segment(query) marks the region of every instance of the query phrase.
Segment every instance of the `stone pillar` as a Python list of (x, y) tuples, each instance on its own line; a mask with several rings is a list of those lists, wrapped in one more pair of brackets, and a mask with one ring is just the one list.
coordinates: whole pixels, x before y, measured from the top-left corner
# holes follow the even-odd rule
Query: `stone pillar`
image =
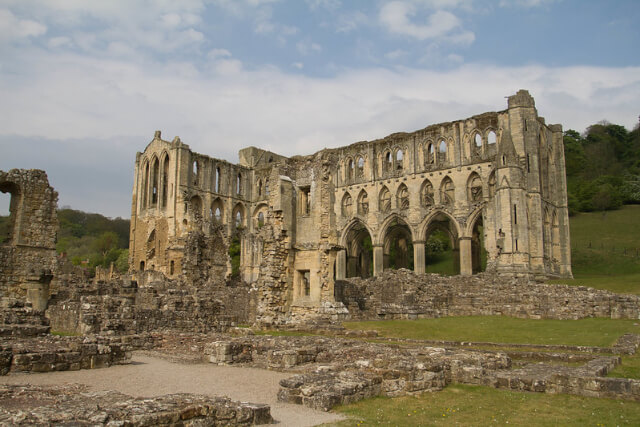
[(413, 242), (414, 252), (414, 272), (419, 274), (425, 273), (425, 242), (421, 241)]
[(472, 266), (472, 248), (471, 237), (460, 237), (459, 240), (460, 262), (460, 275), (473, 275)]
[(383, 262), (384, 262), (383, 245), (378, 245), (373, 247), (373, 256), (374, 262), (373, 267), (373, 271), (374, 277), (378, 275), (383, 272), (384, 267)]
[(342, 250), (338, 251), (337, 255), (336, 264), (336, 279), (338, 280), (342, 280), (346, 278), (346, 250)]

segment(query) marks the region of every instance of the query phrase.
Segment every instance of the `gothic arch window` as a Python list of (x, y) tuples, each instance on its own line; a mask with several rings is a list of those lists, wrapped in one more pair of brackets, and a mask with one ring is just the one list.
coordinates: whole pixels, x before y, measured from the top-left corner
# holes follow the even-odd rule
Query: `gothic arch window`
[(364, 177), (364, 167), (365, 163), (363, 158), (361, 157), (359, 157), (357, 161), (357, 177), (361, 179)]
[(403, 166), (404, 154), (402, 149), (398, 149), (396, 152), (396, 170), (402, 170), (403, 168)]
[(191, 198), (190, 203), (190, 208), (193, 215), (195, 219), (201, 219), (202, 217), (202, 199), (198, 196), (196, 195)]
[(366, 191), (362, 190), (359, 195), (358, 198), (357, 212), (358, 214), (363, 216), (368, 214), (369, 210), (369, 206), (368, 195)]
[(467, 187), (467, 195), (469, 203), (476, 203), (481, 202), (483, 198), (482, 191), (482, 181), (479, 175), (474, 171), (469, 177)]
[(487, 143), (490, 144), (495, 144), (497, 140), (497, 137), (495, 131), (491, 130), (487, 135)]
[(216, 198), (213, 202), (211, 206), (210, 211), (211, 220), (218, 223), (222, 223), (223, 219), (223, 205), (222, 201), (218, 198)]
[(440, 190), (440, 194), (441, 204), (449, 206), (453, 206), (455, 202), (455, 188), (453, 182), (450, 177), (446, 176), (443, 180), (441, 184)]
[(215, 192), (220, 193), (221, 183), (221, 174), (220, 167), (216, 167), (215, 176)]
[(235, 228), (239, 228), (244, 226), (244, 218), (245, 216), (243, 204), (239, 203), (235, 206), (233, 213), (234, 223)]
[(385, 213), (390, 212), (391, 208), (391, 194), (386, 186), (384, 186), (381, 191), (379, 197), (379, 211)]
[(342, 216), (345, 217), (350, 217), (352, 214), (353, 203), (351, 195), (349, 193), (345, 193), (343, 197), (341, 205), (342, 211)]
[(426, 162), (425, 160), (425, 165), (431, 165), (435, 164), (436, 153), (435, 152), (435, 146), (433, 143), (429, 143), (427, 147), (427, 151), (425, 156)]
[(149, 183), (150, 167), (149, 163), (145, 160), (144, 172), (143, 187), (141, 193), (142, 191), (143, 197), (143, 208), (147, 208), (148, 196), (148, 187)]
[(447, 144), (443, 138), (439, 143), (438, 146), (438, 156), (439, 162), (444, 163), (446, 163), (448, 159)]
[(257, 183), (258, 198), (263, 196), (263, 184), (262, 179), (259, 179)]
[(152, 181), (151, 200), (151, 204), (155, 206), (158, 202), (159, 180), (160, 170), (159, 172), (160, 164), (158, 158), (154, 158), (152, 172)]
[(259, 228), (263, 227), (265, 223), (265, 219), (264, 214), (261, 210), (258, 214), (257, 221), (258, 224), (257, 224)]
[(434, 188), (431, 182), (427, 178), (424, 182), (421, 189), (421, 204), (425, 207), (429, 207), (435, 204), (434, 199)]
[(392, 156), (390, 151), (386, 151), (384, 157), (384, 171), (386, 172), (390, 172), (392, 169)]
[(240, 173), (238, 173), (236, 179), (236, 191), (238, 195), (242, 194), (242, 174)]
[(199, 183), (199, 165), (197, 161), (193, 161), (192, 166), (193, 185), (196, 185), (196, 187)]
[(409, 208), (409, 193), (406, 185), (405, 184), (401, 184), (398, 189), (396, 196), (397, 200), (397, 207), (402, 210), (405, 210)]
[(482, 138), (480, 134), (476, 132), (474, 138), (474, 143), (476, 148), (481, 148), (482, 146)]
[(161, 194), (162, 200), (162, 206), (164, 209), (167, 205), (168, 191), (168, 180), (169, 160), (169, 156), (165, 155), (163, 163), (162, 174)]

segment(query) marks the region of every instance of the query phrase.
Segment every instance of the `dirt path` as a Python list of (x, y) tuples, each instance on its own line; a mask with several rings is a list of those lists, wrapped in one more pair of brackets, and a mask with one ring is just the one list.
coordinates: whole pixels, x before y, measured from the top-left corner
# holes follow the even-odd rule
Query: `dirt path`
[(101, 369), (30, 374), (11, 374), (0, 378), (0, 384), (27, 384), (42, 385), (72, 383), (86, 384), (94, 390), (115, 390), (132, 396), (145, 397), (174, 393), (191, 393), (215, 396), (226, 396), (234, 400), (256, 403), (270, 404), (272, 417), (277, 421), (279, 426), (311, 426), (338, 420), (343, 418), (336, 414), (317, 411), (298, 405), (278, 403), (276, 399), (279, 379), (291, 376), (291, 374), (251, 368), (220, 366), (209, 364), (181, 364), (169, 362), (162, 359), (134, 353), (132, 364)]

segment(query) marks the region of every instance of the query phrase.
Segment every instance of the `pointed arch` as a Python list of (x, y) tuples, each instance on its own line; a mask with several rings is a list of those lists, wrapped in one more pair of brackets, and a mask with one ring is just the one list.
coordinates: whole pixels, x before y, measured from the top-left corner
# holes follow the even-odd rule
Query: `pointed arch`
[(489, 199), (491, 199), (495, 196), (496, 190), (496, 172), (494, 168), (489, 175), (487, 186)]
[(346, 277), (361, 277), (365, 278), (373, 275), (373, 255), (372, 236), (371, 232), (364, 222), (356, 218), (347, 224), (343, 230), (340, 241), (341, 245), (346, 249)]
[(400, 268), (414, 269), (413, 231), (406, 221), (397, 214), (392, 214), (383, 222), (378, 240), (381, 242), (383, 251), (383, 269), (398, 269)]
[(434, 189), (433, 185), (429, 179), (425, 179), (421, 187), (420, 193), (421, 197), (421, 205), (424, 207), (430, 207), (435, 204), (434, 195)]
[(357, 165), (356, 163), (357, 169), (357, 178), (359, 179), (363, 179), (364, 177), (365, 161), (363, 157), (359, 156), (357, 160)]
[(487, 132), (487, 136), (486, 141), (487, 139), (487, 144), (490, 145), (496, 144), (497, 140), (497, 135), (495, 131), (496, 130), (490, 129)]
[(387, 187), (383, 186), (379, 194), (379, 212), (387, 213), (391, 211), (391, 194)]
[(440, 192), (440, 204), (447, 206), (453, 206), (455, 203), (455, 188), (454, 184), (452, 180), (448, 175), (441, 181)]
[(166, 209), (168, 197), (168, 173), (170, 161), (169, 155), (165, 150), (161, 157), (163, 158), (162, 165), (161, 192), (161, 207)]
[(357, 205), (357, 214), (363, 216), (367, 215), (369, 211), (369, 204), (368, 195), (365, 189), (361, 190), (358, 196)]
[(346, 192), (343, 196), (341, 203), (341, 212), (343, 217), (351, 217), (353, 214), (353, 200), (349, 192)]
[(200, 196), (196, 195), (194, 195), (190, 200), (190, 206), (191, 214), (197, 219), (201, 219), (203, 214), (202, 200)]
[(158, 202), (159, 194), (160, 165), (159, 159), (154, 155), (152, 159), (152, 173), (151, 196), (151, 205), (156, 206)]
[(143, 165), (143, 186), (141, 190), (142, 195), (142, 208), (146, 208), (148, 204), (149, 183), (150, 175), (150, 166), (149, 161), (145, 158)]
[(384, 219), (380, 225), (378, 234), (376, 237), (376, 241), (380, 244), (384, 244), (384, 236), (393, 225), (397, 223), (407, 226), (410, 232), (411, 238), (414, 241), (414, 231), (408, 223), (401, 216), (396, 213), (392, 213)]
[(405, 210), (409, 209), (409, 192), (407, 187), (403, 182), (398, 188), (396, 195), (396, 205), (398, 209)]
[(446, 218), (450, 221), (453, 227), (454, 234), (458, 236), (462, 235), (463, 230), (464, 231), (456, 219), (450, 214), (443, 210), (439, 209), (432, 212), (425, 216), (418, 226), (416, 235), (417, 235), (419, 240), (426, 240), (428, 228), (431, 223), (435, 221), (440, 221)]
[(268, 210), (268, 205), (264, 203), (259, 203), (256, 207), (253, 212), (253, 214), (254, 224), (256, 228), (261, 228), (265, 223), (266, 217)]
[(235, 206), (233, 210), (232, 215), (234, 226), (236, 228), (240, 228), (245, 226), (245, 208), (243, 204), (239, 202), (235, 205)]
[(469, 203), (479, 203), (483, 201), (483, 187), (482, 180), (479, 174), (474, 171), (469, 176), (467, 182), (467, 199)]
[(220, 198), (215, 198), (211, 204), (210, 213), (210, 217), (211, 221), (221, 224), (224, 220), (224, 207), (223, 203)]

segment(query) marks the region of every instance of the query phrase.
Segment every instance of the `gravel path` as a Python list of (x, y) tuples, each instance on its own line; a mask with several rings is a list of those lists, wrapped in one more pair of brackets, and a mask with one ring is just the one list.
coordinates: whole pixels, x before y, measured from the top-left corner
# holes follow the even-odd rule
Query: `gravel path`
[(343, 419), (340, 415), (318, 411), (299, 405), (278, 403), (276, 399), (280, 379), (289, 377), (293, 374), (251, 368), (220, 366), (209, 364), (184, 364), (174, 363), (158, 358), (134, 353), (132, 364), (115, 366), (103, 369), (27, 374), (18, 373), (0, 377), (0, 384), (27, 384), (42, 385), (72, 383), (86, 384), (94, 390), (115, 390), (135, 397), (147, 397), (175, 393), (190, 393), (216, 396), (226, 396), (234, 400), (256, 403), (270, 404), (272, 417), (278, 422), (278, 426), (311, 426)]

